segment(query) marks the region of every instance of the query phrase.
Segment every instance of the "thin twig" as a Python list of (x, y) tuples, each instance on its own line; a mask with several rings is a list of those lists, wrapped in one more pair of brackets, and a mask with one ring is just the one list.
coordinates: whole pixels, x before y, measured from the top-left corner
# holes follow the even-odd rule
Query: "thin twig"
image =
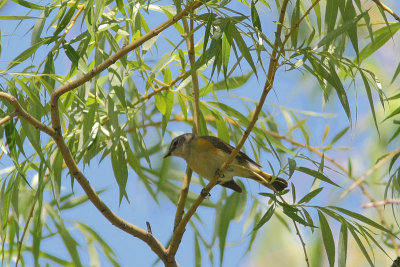
[(15, 112), (10, 113), (12, 114), (7, 115), (3, 118), (0, 120), (0, 126), (6, 123), (18, 114), (14, 111)]
[(307, 264), (308, 267), (310, 267), (310, 264), (306, 249), (306, 245), (301, 235), (296, 222), (295, 220), (292, 220), (296, 230), (296, 233), (299, 237), (300, 241), (302, 245), (303, 251), (304, 257), (305, 255), (305, 260)]
[(32, 125), (36, 128), (46, 133), (51, 136), (55, 135), (55, 131), (50, 127), (49, 127), (36, 119), (23, 108), (15, 97), (9, 94), (4, 92), (0, 92), (0, 99), (4, 99), (10, 103), (14, 108), (17, 115), (23, 118)]
[(362, 208), (366, 209), (367, 208), (382, 206), (389, 204), (400, 204), (400, 199), (387, 199), (385, 200), (384, 200), (372, 202), (362, 205)]
[[(174, 258), (179, 247), (184, 231), (175, 231), (175, 230), (181, 222), (184, 213), (184, 209), (187, 198), (188, 193), (192, 175), (192, 170), (187, 166), (184, 178), (182, 185), (180, 196), (178, 202), (176, 213), (174, 221), (174, 230), (173, 239), (178, 241), (177, 242), (171, 243), (167, 250), (169, 258)], [(196, 135), (199, 133), (200, 117), (201, 111), (200, 109), (199, 84), (197, 71), (193, 71), (191, 75), (192, 81), (193, 112), (193, 124), (192, 133)], [(196, 60), (195, 58), (194, 35), (194, 27), (193, 20), (194, 19), (190, 18), (190, 28), (186, 18), (183, 18), (182, 21), (184, 27), (189, 60), (191, 69), (195, 67)]]
[(104, 70), (113, 64), (122, 57), (131, 51), (137, 48), (145, 42), (161, 33), (163, 31), (178, 21), (192, 10), (197, 8), (204, 4), (203, 2), (199, 1), (194, 1), (190, 4), (183, 10), (170, 19), (160, 25), (121, 49), (113, 55), (108, 58), (103, 62), (96, 67), (89, 71), (89, 72), (73, 81), (66, 84), (53, 91), (50, 102), (51, 111), (52, 125), (57, 134), (61, 135), (61, 129), (60, 118), (58, 114), (58, 101), (61, 96), (66, 93), (82, 85), (93, 78), (99, 74)]
[[(255, 124), (258, 118), (258, 116), (265, 101), (266, 97), (270, 91), (272, 87), (276, 71), (276, 68), (279, 55), (276, 50), (273, 50), (270, 60), (266, 83), (265, 84), (263, 92), (257, 105), (255, 109), (251, 120), (248, 126), (239, 142), (236, 147), (222, 165), (219, 170), (210, 181), (203, 190), (199, 197), (195, 201), (186, 213), (181, 222), (178, 226), (172, 238), (169, 249), (179, 243), (182, 235), (181, 235), (185, 230), (187, 224), (202, 202), (209, 193), (212, 188), (217, 184), (217, 180), (224, 171), (228, 164), (232, 162), (235, 157), (240, 150)], [(288, 0), (284, 0), (280, 13), (279, 19), (277, 23), (277, 28), (275, 40), (274, 47), (278, 47), (284, 18), (286, 11)]]
[(311, 11), (315, 6), (317, 4), (321, 1), (320, 0), (316, 0), (308, 9), (303, 15), (290, 30), (288, 34), (285, 35), (285, 38), (280, 47), (280, 51), (283, 51), (285, 45), (288, 40), (293, 33), (299, 26), (300, 24), (304, 19)]
[(340, 195), (341, 200), (342, 199), (346, 196), (353, 190), (363, 182), (364, 182), (366, 178), (367, 178), (378, 169), (388, 161), (393, 158), (393, 156), (400, 153), (400, 148), (397, 149), (389, 153), (384, 157), (370, 169), (367, 171), (361, 176)]
[(398, 21), (400, 22), (400, 17), (387, 6), (379, 1), (380, 0), (371, 0), (374, 2), (380, 7), (391, 15)]
[(33, 202), (33, 203), (28, 217), (24, 228), (23, 231), (22, 235), (19, 242), (18, 243), (18, 251), (16, 260), (15, 265), (15, 267), (18, 267), (18, 263), (21, 257), (21, 252), (23, 240), (25, 236), (29, 226), (30, 221), (33, 216), (33, 214), (35, 207), (36, 201)]
[(155, 88), (154, 91), (149, 94), (145, 95), (133, 103), (133, 106), (135, 106), (139, 104), (148, 100), (155, 95), (163, 91), (168, 90), (172, 87), (179, 81), (185, 77), (186, 77), (187, 73), (188, 72), (185, 72), (181, 74), (180, 75), (168, 84), (166, 84), (163, 86), (159, 88)]
[(147, 232), (151, 235), (152, 235), (152, 231), (150, 223), (147, 221), (146, 220)]

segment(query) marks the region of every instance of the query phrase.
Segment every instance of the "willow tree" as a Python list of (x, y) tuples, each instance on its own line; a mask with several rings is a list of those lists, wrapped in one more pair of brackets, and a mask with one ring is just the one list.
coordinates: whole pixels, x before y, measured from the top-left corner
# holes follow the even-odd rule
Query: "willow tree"
[[(264, 235), (274, 235), (277, 241), (264, 244), (262, 266), (288, 266), (288, 255), (293, 248), (281, 241), (280, 235), (287, 234), (297, 241), (295, 248), (303, 253), (299, 266), (342, 265), (356, 260), (372, 265), (385, 265), (399, 256), (399, 225), (395, 222), (400, 189), (399, 152), (398, 93), (394, 92), (400, 69), (398, 53), (389, 66), (385, 59), (376, 60), (376, 55), (398, 40), (399, 18), (395, 11), (378, 0), (214, 1), (97, 1), (43, 1), (39, 3), (15, 0), (2, 3), (1, 28), (2, 35), (1, 106), (2, 168), (0, 180), (2, 262), (8, 265), (100, 265), (99, 256), (114, 265), (120, 265), (119, 240), (102, 237), (103, 231), (94, 231), (95, 220), (83, 223), (95, 210), (107, 221), (131, 238), (136, 246), (148, 246), (154, 253), (154, 263), (161, 261), (165, 266), (189, 266), (192, 262), (176, 253), (185, 246), (193, 255), (195, 264), (222, 264), (232, 257), (238, 259), (227, 247), (228, 242), (240, 242), (241, 257), (252, 251), (256, 240), (262, 240)], [(172, 137), (189, 131), (201, 135), (214, 135), (236, 147), (212, 181), (206, 181), (177, 161), (161, 160)], [(289, 188), (277, 194), (250, 182), (240, 183), (246, 190), (239, 194), (214, 185), (240, 149), (245, 151), (268, 171), (289, 181)], [(117, 207), (138, 202), (127, 182), (132, 180), (144, 190), (150, 204), (176, 215), (146, 223), (147, 218), (136, 218), (143, 223), (136, 225), (125, 219), (128, 215)], [(352, 154), (341, 142), (350, 136), (353, 141), (366, 140), (354, 133), (361, 123), (369, 137), (367, 145), (353, 144), (358, 154)], [(91, 168), (111, 163), (113, 177), (92, 178)], [(118, 191), (105, 201), (99, 179), (107, 179)], [(285, 99), (287, 95), (297, 95), (297, 101), (310, 104), (301, 111)], [(85, 208), (87, 218), (66, 216), (65, 211)], [(66, 246), (64, 251), (53, 253), (48, 248), (59, 241)], [(355, 200), (363, 202), (372, 209), (361, 210), (351, 204)], [(338, 116), (333, 119), (323, 107), (331, 106)], [(268, 256), (276, 248), (280, 251), (277, 257)], [(294, 86), (285, 86), (284, 81), (291, 79)], [(83, 233), (79, 237), (71, 231)]]

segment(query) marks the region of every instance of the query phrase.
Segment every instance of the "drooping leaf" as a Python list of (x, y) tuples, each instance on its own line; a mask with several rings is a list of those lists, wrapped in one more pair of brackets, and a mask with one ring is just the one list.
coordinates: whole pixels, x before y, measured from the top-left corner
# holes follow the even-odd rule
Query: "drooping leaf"
[(323, 187), (319, 187), (321, 188), (318, 188), (312, 191), (306, 195), (301, 199), (299, 200), (298, 204), (305, 203), (309, 202), (309, 201), (320, 193), (323, 189)]
[(325, 251), (326, 251), (329, 263), (330, 266), (333, 267), (335, 262), (335, 246), (333, 237), (331, 229), (328, 222), (326, 218), (321, 211), (318, 211), (318, 214), (320, 223), (320, 227), (322, 235), (323, 243), (324, 243)]
[(317, 171), (310, 169), (306, 167), (297, 167), (296, 170), (297, 170), (304, 173), (314, 177), (314, 178), (318, 179), (322, 181), (324, 181), (335, 186), (340, 187), (339, 185), (335, 183), (330, 179), (323, 174)]

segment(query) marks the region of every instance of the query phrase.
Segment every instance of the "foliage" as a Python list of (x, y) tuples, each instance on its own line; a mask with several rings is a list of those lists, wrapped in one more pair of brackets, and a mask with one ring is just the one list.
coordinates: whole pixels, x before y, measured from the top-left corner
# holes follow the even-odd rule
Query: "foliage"
[[(100, 265), (98, 252), (113, 266), (119, 266), (118, 254), (101, 235), (76, 217), (72, 222), (63, 217), (63, 211), (76, 209), (90, 200), (107, 219), (125, 232), (141, 239), (149, 245), (165, 265), (175, 266), (175, 254), (187, 223), (194, 232), (193, 244), (196, 267), (208, 261), (216, 265), (224, 264), (232, 221), (242, 222), (245, 242), (244, 254), (249, 253), (260, 231), (274, 217), (293, 234), (299, 236), (307, 264), (311, 261), (300, 228), (321, 234), (328, 265), (346, 266), (350, 241), (355, 242), (368, 264), (374, 266), (375, 251), (382, 251), (389, 257), (399, 256), (398, 241), (399, 225), (394, 223), (395, 206), (391, 215), (383, 215), (381, 207), (376, 207), (382, 224), (332, 200), (325, 205), (320, 196), (329, 192), (337, 198), (349, 194), (357, 186), (372, 203), (376, 200), (369, 192), (369, 186), (380, 191), (379, 198), (398, 197), (400, 190), (399, 148), (395, 144), (399, 137), (398, 102), (400, 94), (384, 91), (379, 75), (369, 62), (379, 49), (396, 37), (400, 24), (392, 22), (393, 11), (375, 1), (372, 6), (380, 11), (380, 19), (371, 17), (372, 8), (365, 7), (365, 1), (356, 0), (272, 1), (97, 1), (86, 1), (53, 1), (39, 4), (26, 1), (9, 2), (9, 6), (18, 6), (18, 14), (0, 16), (2, 21), (16, 21), (15, 32), (25, 26), (30, 37), (30, 43), (3, 67), (0, 76), (2, 161), (5, 157), (12, 166), (1, 170), (0, 183), (2, 262), (9, 266), (16, 257), (24, 265), (54, 264), (79, 266), (86, 265), (84, 253), (88, 253), (92, 265)], [(172, 137), (193, 127), (199, 133), (213, 135), (240, 147), (251, 132), (243, 149), (259, 162), (267, 155), (272, 159), (265, 168), (277, 175), (289, 178), (291, 186), (279, 194), (260, 189), (259, 196), (251, 192), (239, 194), (215, 188), (210, 199), (198, 197), (199, 190), (190, 188), (186, 203), (181, 185), (188, 180), (170, 160), (159, 161)], [(110, 162), (114, 175), (114, 184), (119, 191), (115, 198), (120, 205), (133, 199), (127, 186), (129, 179), (138, 179), (154, 202), (162, 206), (165, 198), (176, 206), (186, 207), (185, 218), (176, 217), (179, 225), (165, 248), (157, 242), (157, 235), (123, 221), (101, 201), (103, 189), (96, 192), (86, 181), (85, 168)], [(344, 112), (347, 119), (345, 128), (333, 128), (333, 138), (328, 126), (322, 135), (315, 132), (313, 119), (326, 119), (331, 115), (310, 110), (298, 110), (288, 106), (264, 106), (265, 97), (273, 97), (274, 80), (282, 79), (287, 74), (283, 71), (297, 71), (314, 79), (319, 86), (303, 97), (310, 100), (317, 91), (322, 95), (322, 104), (327, 105), (338, 100), (337, 113)], [(374, 155), (374, 167), (362, 175), (353, 174), (353, 162), (350, 156), (347, 166), (326, 155), (341, 150), (340, 140), (349, 134), (357, 118), (357, 109), (353, 99), (365, 92), (370, 112), (368, 119), (374, 126), (384, 151)], [(197, 204), (212, 209), (215, 219), (213, 230), (206, 233), (200, 229), (208, 220), (195, 213)], [(47, 252), (42, 243), (61, 240), (66, 249), (63, 257)], [(383, 189), (366, 178), (382, 169), (378, 182), (387, 186)], [(309, 178), (307, 193), (296, 177)], [(252, 80), (266, 85), (262, 88), (246, 87)], [(84, 191), (82, 196), (73, 193), (77, 181)], [(399, 79), (400, 62), (391, 79), (393, 83)], [(70, 229), (78, 231), (84, 238), (85, 248), (79, 238)], [(192, 184), (206, 185), (201, 178), (192, 180)], [(393, 122), (390, 129), (382, 129), (382, 124)], [(340, 180), (333, 172), (340, 172), (345, 178)], [(381, 107), (389, 111), (381, 117)], [(88, 176), (89, 183), (96, 184), (96, 180)], [(8, 44), (2, 41), (3, 52)], [(282, 88), (275, 88), (278, 96)]]

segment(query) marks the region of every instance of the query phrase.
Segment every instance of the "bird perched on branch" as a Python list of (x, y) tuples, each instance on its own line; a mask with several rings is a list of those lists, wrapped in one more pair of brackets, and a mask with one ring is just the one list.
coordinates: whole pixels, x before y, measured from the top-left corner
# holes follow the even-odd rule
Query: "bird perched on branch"
[[(233, 150), (235, 148), (216, 137), (212, 136), (197, 136), (190, 133), (186, 133), (173, 139), (167, 153), (164, 157), (175, 156), (185, 159), (189, 167), (195, 172), (208, 180), (212, 179)], [(242, 189), (233, 179), (234, 176), (249, 178), (277, 192), (281, 191), (289, 185), (286, 180), (282, 178), (274, 176), (260, 170), (261, 166), (244, 153), (239, 151), (232, 163), (230, 163), (218, 179), (218, 184), (240, 193)]]

